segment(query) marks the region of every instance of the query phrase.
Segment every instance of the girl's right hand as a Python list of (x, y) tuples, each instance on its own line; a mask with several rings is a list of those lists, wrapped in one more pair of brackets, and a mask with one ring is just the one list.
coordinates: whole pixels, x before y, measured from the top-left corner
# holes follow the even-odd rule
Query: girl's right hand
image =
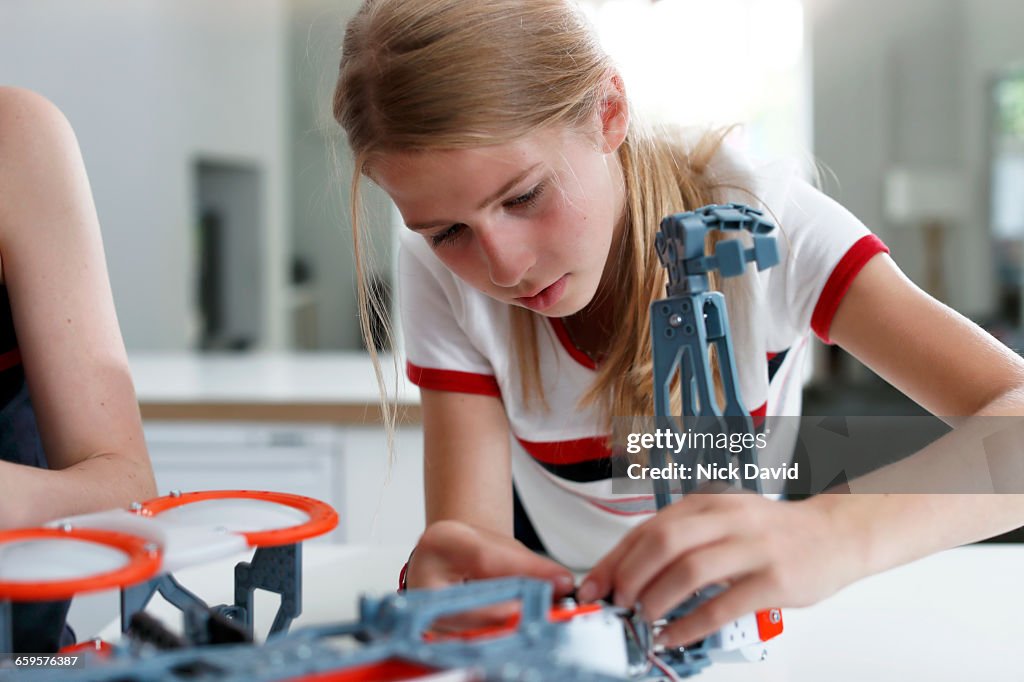
[(552, 560), (536, 554), (518, 541), (508, 536), (478, 528), (459, 521), (443, 520), (432, 523), (422, 535), (409, 562), (407, 584), (409, 588), (437, 588), (474, 580), (515, 576), (532, 577), (552, 582), (556, 598), (570, 594), (574, 588), (574, 576), (569, 570)]
[[(444, 520), (433, 523), (425, 530), (410, 559), (406, 577), (407, 586), (411, 589), (444, 587), (482, 579), (517, 576), (531, 577), (549, 581), (553, 586), (555, 599), (572, 593), (575, 582), (571, 572), (559, 564), (535, 553), (513, 538), (457, 521)], [(518, 604), (503, 604), (447, 619), (436, 624), (436, 628), (445, 630), (494, 625), (503, 621), (518, 611)]]

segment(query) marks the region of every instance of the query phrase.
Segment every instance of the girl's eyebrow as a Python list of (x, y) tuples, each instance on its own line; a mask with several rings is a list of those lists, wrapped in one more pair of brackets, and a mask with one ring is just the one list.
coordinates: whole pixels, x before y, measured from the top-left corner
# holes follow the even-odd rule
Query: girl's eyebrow
[[(503, 185), (502, 187), (482, 201), (477, 210), (481, 210), (499, 199), (538, 167), (542, 164), (539, 162), (522, 171)], [(407, 224), (408, 228), (414, 230), (421, 230), (441, 226), (448, 225), (460, 221), (446, 220), (436, 220), (421, 223)]]

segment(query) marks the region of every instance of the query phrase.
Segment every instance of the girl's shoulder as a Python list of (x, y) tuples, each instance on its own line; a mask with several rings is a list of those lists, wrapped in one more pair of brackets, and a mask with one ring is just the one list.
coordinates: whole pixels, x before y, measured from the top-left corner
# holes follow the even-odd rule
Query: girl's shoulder
[(792, 189), (804, 176), (801, 162), (792, 158), (764, 158), (752, 152), (740, 137), (731, 133), (735, 129), (717, 129), (697, 126), (662, 130), (662, 137), (674, 146), (692, 172), (702, 177), (707, 186), (713, 188), (714, 202), (719, 203), (741, 203), (767, 212), (780, 213), (790, 201)]
[(803, 180), (803, 174), (797, 160), (782, 158), (761, 159), (726, 139), (709, 162), (709, 170), (720, 189), (721, 203), (741, 203), (749, 205), (771, 214), (782, 215), (792, 201), (794, 187)]

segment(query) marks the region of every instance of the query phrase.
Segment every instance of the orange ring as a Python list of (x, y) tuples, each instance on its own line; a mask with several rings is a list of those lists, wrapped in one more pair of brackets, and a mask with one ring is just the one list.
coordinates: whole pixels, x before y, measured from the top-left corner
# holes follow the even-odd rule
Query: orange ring
[(250, 547), (268, 547), (292, 544), (327, 533), (338, 525), (338, 514), (329, 504), (312, 498), (287, 493), (243, 490), (221, 490), (184, 493), (177, 496), (166, 496), (153, 499), (144, 503), (138, 513), (149, 516), (156, 516), (166, 511), (193, 503), (211, 500), (240, 499), (252, 499), (280, 504), (301, 510), (310, 517), (308, 522), (294, 526), (278, 529), (265, 531), (243, 532), (239, 534), (245, 537)]
[(126, 587), (144, 582), (156, 574), (162, 564), (162, 551), (145, 538), (117, 532), (96, 529), (76, 528), (65, 530), (58, 528), (32, 528), (0, 531), (0, 544), (27, 540), (70, 539), (92, 543), (119, 550), (128, 556), (129, 562), (124, 566), (114, 570), (76, 579), (53, 581), (25, 582), (0, 580), (0, 598), (15, 601), (44, 601), (68, 599), (77, 594), (114, 588)]

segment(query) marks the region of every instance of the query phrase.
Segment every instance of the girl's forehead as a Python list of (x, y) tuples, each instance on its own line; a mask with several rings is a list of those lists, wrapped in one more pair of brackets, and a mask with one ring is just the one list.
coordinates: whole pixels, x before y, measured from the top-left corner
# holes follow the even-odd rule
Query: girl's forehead
[(514, 168), (544, 163), (551, 164), (563, 155), (564, 136), (553, 130), (542, 130), (509, 141), (491, 145), (484, 145), (450, 149), (387, 150), (376, 153), (367, 165), (369, 175), (375, 179), (378, 174), (388, 176), (403, 176), (408, 174), (464, 171), (472, 174), (492, 172), (504, 173)]
[[(509, 150), (479, 149), (425, 151), (386, 159), (370, 173), (371, 178), (397, 203), (403, 212), (432, 218), (433, 214), (450, 205), (470, 207), (476, 206), (500, 189), (535, 175), (535, 170), (546, 167), (545, 162), (536, 155)], [(404, 216), (411, 221), (421, 222), (427, 218)]]
[(544, 147), (516, 141), (512, 143), (455, 149), (436, 149), (389, 152), (380, 155), (372, 167), (386, 174), (402, 174), (419, 171), (431, 172), (437, 169), (455, 170), (461, 168), (472, 169), (477, 172), (512, 166), (541, 155)]

